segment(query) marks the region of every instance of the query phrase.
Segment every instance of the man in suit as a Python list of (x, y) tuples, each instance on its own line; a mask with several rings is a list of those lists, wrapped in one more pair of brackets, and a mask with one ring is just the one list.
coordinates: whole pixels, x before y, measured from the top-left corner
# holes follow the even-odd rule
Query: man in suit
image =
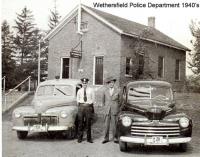
[(103, 144), (109, 142), (109, 131), (111, 127), (112, 133), (112, 137), (114, 141), (114, 142), (118, 142), (116, 129), (117, 115), (119, 111), (120, 103), (120, 90), (115, 85), (116, 79), (112, 77), (109, 77), (105, 80), (106, 86), (107, 84), (106, 88), (103, 93), (103, 100), (102, 102), (105, 109), (105, 132), (104, 139), (102, 142)]
[(82, 88), (78, 90), (77, 95), (78, 113), (78, 143), (82, 142), (83, 136), (84, 124), (86, 125), (87, 135), (87, 140), (89, 143), (93, 143), (91, 135), (91, 122), (93, 111), (93, 105), (95, 98), (94, 92), (91, 87), (87, 87), (89, 79), (87, 78), (83, 78), (81, 79), (82, 83)]

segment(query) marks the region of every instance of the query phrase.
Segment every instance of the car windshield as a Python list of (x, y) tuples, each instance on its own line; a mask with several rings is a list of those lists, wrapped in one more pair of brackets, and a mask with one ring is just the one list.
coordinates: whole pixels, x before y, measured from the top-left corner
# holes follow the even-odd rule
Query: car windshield
[(73, 93), (73, 87), (70, 85), (55, 85), (57, 86), (53, 85), (46, 85), (39, 87), (37, 91), (37, 96), (54, 96), (52, 95), (57, 96), (71, 96)]
[(129, 87), (128, 94), (128, 100), (131, 101), (135, 101), (144, 99), (148, 99), (165, 100), (172, 100), (172, 92), (170, 87), (163, 86), (149, 85), (142, 85), (144, 84), (140, 85), (141, 84), (137, 85), (136, 85)]

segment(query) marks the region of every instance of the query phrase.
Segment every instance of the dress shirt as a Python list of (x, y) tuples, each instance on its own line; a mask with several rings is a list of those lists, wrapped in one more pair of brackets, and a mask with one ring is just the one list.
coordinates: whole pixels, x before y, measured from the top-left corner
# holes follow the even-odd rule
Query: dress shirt
[(87, 101), (85, 103), (84, 98), (84, 88), (79, 89), (77, 93), (77, 103), (82, 103), (93, 104), (95, 99), (95, 97), (93, 89), (89, 87), (87, 87), (86, 90)]
[(115, 88), (109, 88), (110, 97), (111, 96), (112, 96), (114, 89)]

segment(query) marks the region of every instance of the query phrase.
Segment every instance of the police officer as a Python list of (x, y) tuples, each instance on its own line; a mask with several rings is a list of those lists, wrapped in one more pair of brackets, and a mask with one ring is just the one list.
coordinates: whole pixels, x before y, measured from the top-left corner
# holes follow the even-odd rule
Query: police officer
[(93, 143), (91, 135), (91, 123), (93, 107), (94, 100), (95, 96), (94, 95), (94, 90), (93, 92), (92, 88), (88, 87), (88, 83), (89, 79), (87, 78), (83, 78), (81, 79), (82, 83), (82, 88), (78, 90), (77, 95), (78, 113), (78, 143), (82, 142), (83, 136), (84, 123), (86, 126), (85, 125), (87, 132), (87, 141), (91, 143)]

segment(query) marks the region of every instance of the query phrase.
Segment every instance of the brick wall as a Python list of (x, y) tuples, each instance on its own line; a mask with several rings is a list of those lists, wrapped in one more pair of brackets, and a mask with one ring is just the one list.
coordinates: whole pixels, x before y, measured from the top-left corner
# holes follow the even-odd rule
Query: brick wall
[[(96, 19), (85, 12), (82, 12), (82, 22), (88, 22), (88, 30), (82, 37), (76, 33), (77, 29), (77, 25), (73, 19), (58, 33), (49, 41), (49, 52), (48, 79), (54, 78), (56, 74), (60, 74), (61, 57), (69, 57), (69, 53), (72, 47), (74, 47), (81, 39), (83, 42), (83, 49), (82, 58), (80, 59), (75, 58), (71, 59), (71, 64), (72, 64), (71, 68), (70, 77), (75, 78), (88, 77), (90, 80), (90, 84), (94, 83), (93, 82), (93, 72), (94, 56), (104, 56), (103, 70), (104, 68), (104, 79), (111, 75), (119, 79), (120, 69), (120, 63), (119, 65), (120, 57), (120, 42), (121, 38), (120, 35), (115, 32), (106, 26)], [(78, 69), (82, 69), (83, 71), (79, 73)]]
[[(82, 22), (88, 22), (88, 31), (82, 36), (77, 33), (77, 24), (75, 18), (72, 18), (55, 36), (50, 39), (49, 44), (49, 50), (48, 79), (53, 79), (56, 75), (60, 75), (61, 69), (61, 57), (70, 57), (70, 50), (77, 45), (77, 44), (81, 39), (83, 42), (83, 51), (81, 59), (73, 58), (70, 59), (70, 77), (75, 78), (88, 77), (90, 80), (90, 84), (93, 84), (94, 70), (93, 72), (94, 60), (94, 56), (104, 56), (103, 67), (104, 71), (103, 75), (104, 79), (109, 76), (113, 76), (118, 79), (117, 84), (121, 86), (128, 81), (133, 80), (131, 77), (125, 76), (126, 61), (126, 57), (132, 57), (133, 53), (134, 45), (133, 44), (136, 39), (126, 36), (121, 36), (116, 32), (102, 23), (92, 16), (85, 12), (82, 12)], [(144, 45), (147, 51), (147, 53), (150, 59), (148, 64), (150, 65), (145, 64), (145, 70), (147, 70), (149, 65), (154, 76), (154, 78), (161, 80), (165, 80), (171, 83), (178, 89), (182, 88), (185, 77), (185, 52), (163, 46), (149, 42), (144, 42)], [(165, 74), (164, 78), (157, 78), (158, 64), (158, 56), (163, 56), (165, 60)], [(175, 81), (175, 59), (181, 59), (181, 72), (180, 81)], [(78, 71), (82, 68), (82, 72)]]
[[(145, 64), (144, 69), (145, 70), (147, 70), (149, 66), (155, 79), (168, 81), (169, 82), (173, 84), (174, 88), (179, 89), (177, 90), (182, 90), (183, 85), (185, 80), (185, 69), (186, 59), (185, 52), (164, 46), (163, 46), (149, 42), (144, 42), (145, 50), (146, 48), (149, 58), (149, 64)], [(125, 82), (132, 80), (132, 78), (130, 77), (126, 77), (125, 74), (125, 66), (126, 68), (125, 56), (131, 57), (134, 54), (133, 45), (135, 39), (127, 36), (122, 36), (121, 49), (121, 72), (120, 83), (122, 84)], [(159, 78), (158, 75), (158, 56), (162, 56), (164, 57), (165, 67), (164, 78)], [(180, 67), (180, 81), (176, 81), (175, 78), (175, 62), (176, 58), (181, 60)]]

